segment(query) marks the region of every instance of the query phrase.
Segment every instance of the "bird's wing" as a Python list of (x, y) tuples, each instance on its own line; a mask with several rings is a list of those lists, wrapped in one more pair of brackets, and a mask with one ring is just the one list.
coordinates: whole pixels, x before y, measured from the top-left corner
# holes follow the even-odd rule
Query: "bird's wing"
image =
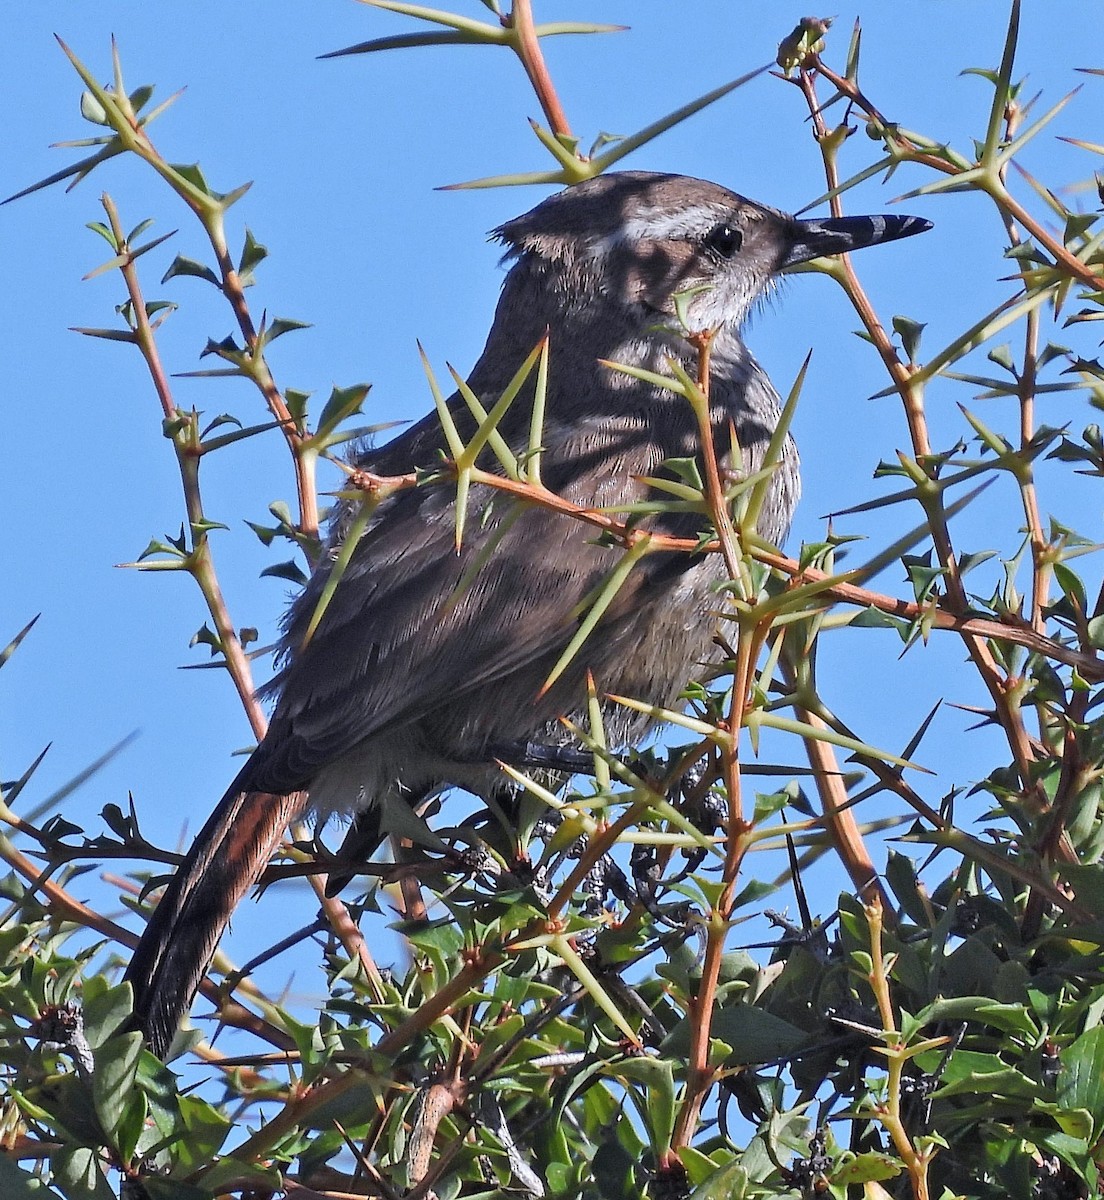
[[(545, 659), (550, 666), (578, 627), (579, 607), (621, 559), (618, 548), (593, 545), (594, 529), (564, 515), (495, 495), (482, 512), (475, 492), (461, 553), (455, 552), (454, 503), (448, 487), (417, 489), (394, 498), (391, 509), (363, 537), (307, 645), (296, 646), (313, 612), (323, 581), (318, 577), (296, 605), (289, 631), (290, 664), (278, 682), (280, 699), (253, 785), (276, 791), (305, 786), (316, 773), (366, 739), (417, 720)], [(632, 573), (616, 599), (616, 613), (631, 609), (659, 571), (670, 571), (683, 556), (663, 554)], [(533, 704), (544, 677), (535, 666), (523, 697), (514, 695), (513, 702)], [(582, 657), (592, 665), (601, 648), (601, 629)], [(540, 724), (535, 709), (530, 731)]]

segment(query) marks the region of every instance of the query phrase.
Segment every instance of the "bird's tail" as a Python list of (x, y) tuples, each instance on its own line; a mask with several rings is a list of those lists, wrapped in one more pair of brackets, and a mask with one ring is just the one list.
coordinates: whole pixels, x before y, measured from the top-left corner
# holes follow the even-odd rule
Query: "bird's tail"
[(134, 989), (135, 1017), (150, 1049), (160, 1058), (168, 1050), (180, 1021), (188, 1011), (222, 933), (239, 901), (258, 879), (286, 829), (303, 807), (304, 793), (281, 795), (240, 789), (239, 780), (244, 781), (244, 770), (206, 822), (153, 912), (125, 974)]

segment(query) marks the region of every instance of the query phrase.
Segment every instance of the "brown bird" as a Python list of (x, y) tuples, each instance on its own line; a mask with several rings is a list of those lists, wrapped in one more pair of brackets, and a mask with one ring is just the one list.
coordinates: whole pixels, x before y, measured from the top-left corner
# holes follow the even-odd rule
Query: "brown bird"
[[(496, 489), (474, 489), (461, 553), (455, 550), (455, 488), (429, 485), (401, 492), (384, 502), (361, 538), (317, 629), (305, 636), (348, 524), (349, 509), (334, 524), (327, 555), (287, 615), (271, 726), (208, 820), (151, 916), (128, 970), (139, 1024), (153, 1052), (164, 1055), (237, 903), (258, 878), (290, 821), (305, 811), (349, 814), (420, 801), (452, 784), (487, 798), (504, 786), (496, 760), (529, 743), (563, 742), (559, 717), (583, 712), (588, 670), (601, 690), (668, 707), (711, 652), (721, 556), (655, 553), (640, 560), (578, 655), (549, 688), (541, 688), (577, 629), (582, 602), (607, 579), (622, 551), (594, 543), (593, 528), (545, 508), (513, 502)], [(699, 453), (697, 424), (684, 398), (601, 365), (607, 359), (666, 375), (671, 358), (696, 371), (696, 357), (675, 317), (675, 296), (681, 294), (690, 329), (712, 331), (710, 398), (719, 454), (728, 450), (730, 423), (736, 430), (745, 472), (759, 468), (780, 412), (779, 396), (740, 338), (740, 327), (753, 301), (790, 265), (920, 233), (931, 223), (904, 215), (801, 221), (706, 181), (674, 175), (630, 172), (601, 176), (558, 193), (495, 231), (511, 264), (486, 345), (467, 382), (489, 408), (547, 330), (551, 354), (541, 474), (547, 486), (575, 505), (610, 508), (647, 497), (642, 478), (663, 473), (665, 461)], [(437, 463), (445, 438), (433, 413), (388, 444), (362, 456), (361, 467), (392, 476)], [(760, 535), (777, 544), (787, 531), (800, 490), (797, 448), (788, 439), (757, 523)], [(623, 707), (609, 706), (606, 732), (613, 744), (628, 746), (646, 730), (647, 719)], [(518, 455), (529, 447), (530, 415), (522, 395), (508, 411), (498, 431)], [(684, 513), (656, 515), (648, 527), (681, 537), (700, 533), (700, 518)], [(454, 394), (448, 407), (465, 437), (476, 429), (465, 402)]]

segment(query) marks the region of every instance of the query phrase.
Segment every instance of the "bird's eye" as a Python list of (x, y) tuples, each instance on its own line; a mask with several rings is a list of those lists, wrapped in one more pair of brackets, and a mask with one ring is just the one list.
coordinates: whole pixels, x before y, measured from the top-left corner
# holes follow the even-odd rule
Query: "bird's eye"
[(705, 246), (710, 252), (723, 259), (731, 259), (740, 249), (742, 244), (743, 236), (741, 232), (728, 222), (721, 222), (710, 231), (705, 240)]

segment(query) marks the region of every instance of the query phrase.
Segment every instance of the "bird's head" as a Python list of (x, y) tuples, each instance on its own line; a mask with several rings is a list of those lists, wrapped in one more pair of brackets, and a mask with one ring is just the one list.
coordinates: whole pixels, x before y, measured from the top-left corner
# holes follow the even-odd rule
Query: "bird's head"
[(564, 190), (496, 230), (494, 235), (509, 246), (508, 256), (535, 261), (552, 280), (561, 280), (564, 302), (587, 298), (630, 308), (653, 323), (676, 315), (676, 297), (684, 294), (683, 312), (690, 331), (739, 327), (754, 301), (781, 270), (820, 256), (841, 253), (923, 232), (931, 222), (908, 216), (864, 216), (804, 221), (747, 199), (715, 183), (684, 176), (638, 172), (604, 174)]

